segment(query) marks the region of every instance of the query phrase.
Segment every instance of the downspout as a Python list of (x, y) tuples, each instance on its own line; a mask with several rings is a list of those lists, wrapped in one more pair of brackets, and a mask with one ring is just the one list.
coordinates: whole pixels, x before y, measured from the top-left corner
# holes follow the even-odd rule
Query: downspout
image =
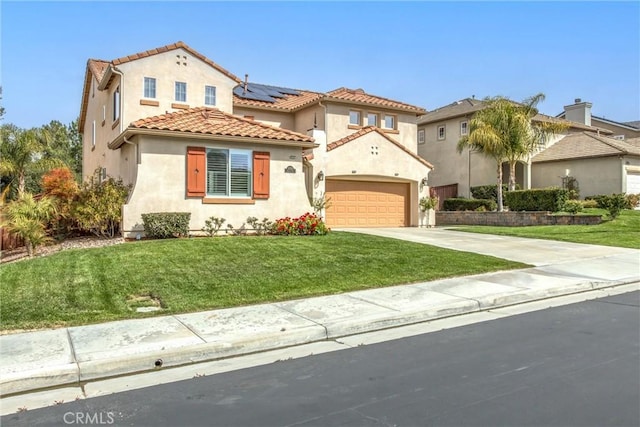
[[(131, 145), (134, 147), (135, 166), (133, 175), (131, 178), (132, 189), (131, 189), (129, 197), (130, 197), (133, 192), (134, 187), (137, 180), (138, 165), (140, 164), (139, 155), (138, 144), (133, 142), (129, 140), (125, 136), (123, 139), (124, 143)], [(127, 202), (128, 204), (128, 199)]]
[(120, 118), (119, 116), (120, 121), (119, 126), (119, 130), (118, 134), (122, 133), (123, 130), (124, 116), (123, 102), (124, 98), (124, 75), (115, 65), (112, 69), (114, 73), (120, 76), (120, 97), (119, 102)]

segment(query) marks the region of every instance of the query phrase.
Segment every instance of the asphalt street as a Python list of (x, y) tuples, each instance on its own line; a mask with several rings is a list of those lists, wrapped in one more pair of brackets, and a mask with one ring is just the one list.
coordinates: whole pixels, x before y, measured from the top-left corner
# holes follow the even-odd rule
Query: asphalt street
[(639, 426), (640, 420), (640, 292), (632, 292), (427, 334), (292, 360), (285, 360), (262, 366), (32, 410), (2, 417), (2, 426), (116, 425), (153, 426), (503, 426)]

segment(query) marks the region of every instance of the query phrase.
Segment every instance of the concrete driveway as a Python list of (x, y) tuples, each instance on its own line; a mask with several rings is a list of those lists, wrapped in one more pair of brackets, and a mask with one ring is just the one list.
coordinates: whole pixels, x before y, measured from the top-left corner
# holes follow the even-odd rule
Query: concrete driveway
[(640, 250), (606, 246), (573, 243), (556, 241), (464, 232), (439, 228), (420, 228), (405, 227), (401, 228), (343, 228), (334, 230), (368, 234), (398, 239), (462, 251), (478, 253), (538, 266), (543, 266), (590, 259), (608, 257), (615, 255), (625, 255), (631, 260), (636, 259), (640, 272)]

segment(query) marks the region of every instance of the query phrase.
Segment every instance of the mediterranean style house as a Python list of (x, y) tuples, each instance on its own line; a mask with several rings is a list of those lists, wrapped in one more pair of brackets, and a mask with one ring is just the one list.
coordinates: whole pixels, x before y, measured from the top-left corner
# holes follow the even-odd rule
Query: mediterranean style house
[(556, 117), (579, 123), (604, 129), (611, 131), (614, 139), (622, 140), (636, 138), (640, 138), (640, 121), (627, 122), (623, 123), (592, 115), (591, 112), (592, 104), (588, 102), (584, 102), (581, 98), (576, 98), (573, 104), (564, 106), (564, 111), (556, 116)]
[[(429, 185), (433, 190), (444, 189), (450, 190), (448, 197), (471, 197), (471, 187), (483, 185), (495, 184), (497, 176), (496, 165), (493, 159), (467, 149), (461, 153), (457, 153), (457, 142), (468, 133), (470, 121), (474, 114), (485, 106), (484, 101), (473, 98), (466, 98), (429, 112), (418, 119), (418, 154), (433, 163), (436, 167), (429, 177)], [(537, 114), (533, 120), (562, 122), (567, 125), (567, 131), (547, 141), (547, 146), (551, 146), (567, 135), (587, 131), (610, 136), (613, 131), (542, 114)], [(532, 179), (532, 160), (528, 158), (518, 162), (516, 169), (516, 181), (520, 188), (527, 189), (538, 186)], [(503, 183), (508, 183), (508, 163), (503, 166)], [(552, 185), (561, 185), (562, 181), (558, 177), (558, 182)]]
[(121, 179), (133, 187), (123, 210), (123, 236), (132, 237), (143, 233), (141, 214), (153, 212), (191, 212), (191, 231), (199, 231), (207, 218), (217, 216), (238, 227), (250, 216), (273, 219), (298, 215), (311, 210), (314, 201), (331, 199), (323, 216), (330, 227), (418, 226), (424, 218), (419, 209), (419, 198), (429, 194), (428, 179), (433, 165), (418, 155), (416, 119), (427, 112), (422, 108), (369, 94), (361, 89), (341, 88), (324, 93), (258, 84), (241, 79), (183, 43), (177, 43), (108, 61), (89, 58), (86, 68), (79, 125), (83, 138), (83, 175), (88, 178), (98, 169), (102, 178), (109, 176)]

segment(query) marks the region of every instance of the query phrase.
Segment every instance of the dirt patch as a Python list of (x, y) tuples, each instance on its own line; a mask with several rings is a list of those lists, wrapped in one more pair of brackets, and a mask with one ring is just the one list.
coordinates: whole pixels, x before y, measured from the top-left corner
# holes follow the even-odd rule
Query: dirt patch
[[(34, 258), (46, 256), (56, 253), (63, 250), (74, 249), (93, 248), (98, 247), (109, 246), (124, 243), (123, 237), (107, 238), (102, 238), (95, 236), (84, 236), (82, 237), (71, 238), (55, 244), (39, 247)], [(5, 263), (14, 262), (29, 258), (25, 246), (17, 249), (2, 251), (0, 255), (0, 263)]]

